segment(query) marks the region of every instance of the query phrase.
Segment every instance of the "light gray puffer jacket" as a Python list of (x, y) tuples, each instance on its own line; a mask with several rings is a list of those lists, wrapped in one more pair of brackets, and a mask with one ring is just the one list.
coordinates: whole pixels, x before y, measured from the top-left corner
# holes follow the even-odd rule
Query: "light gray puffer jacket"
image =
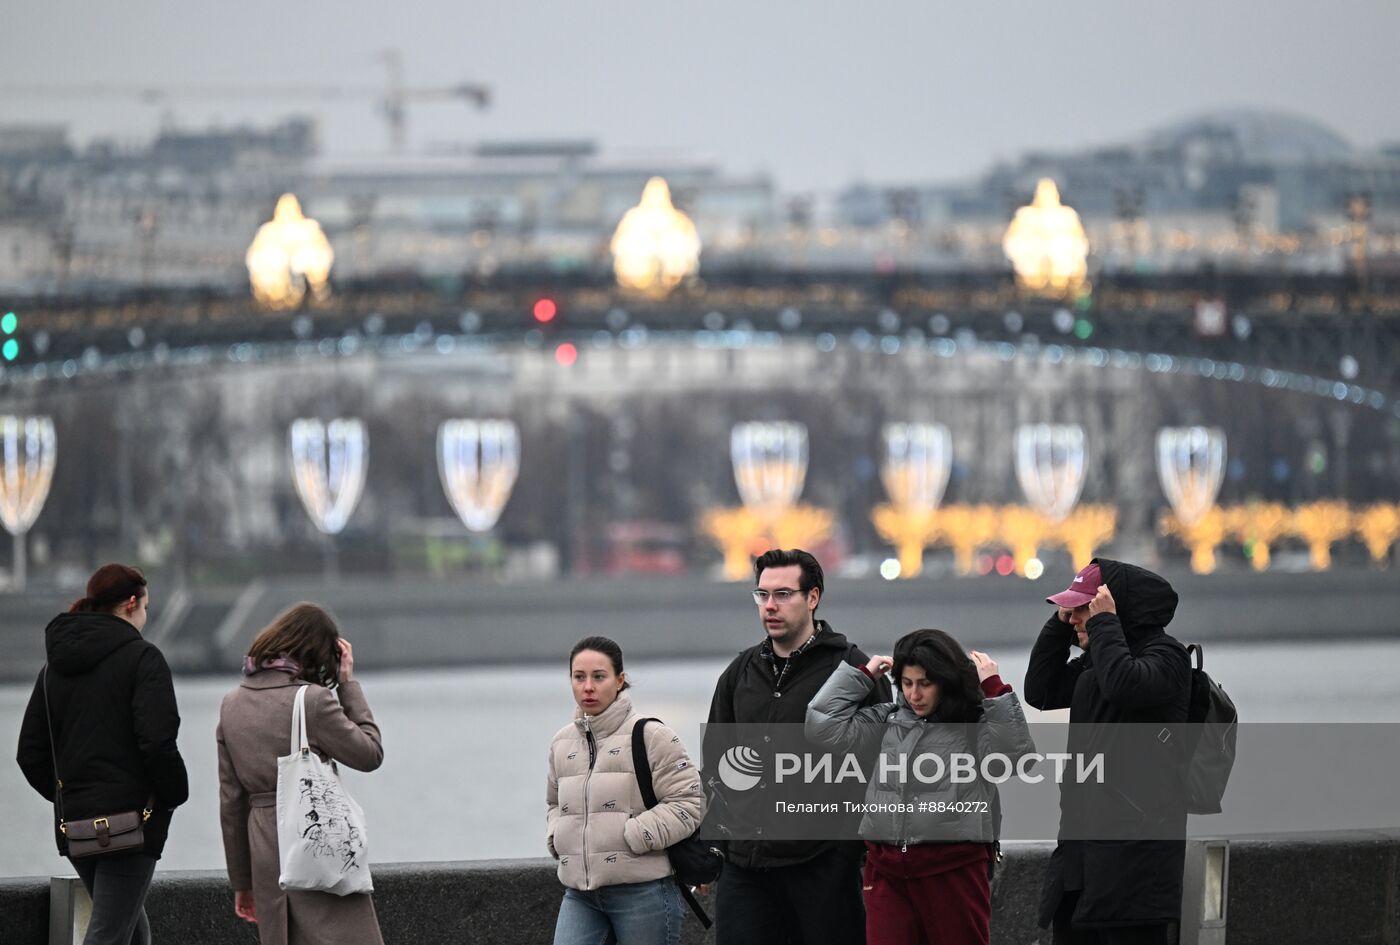
[[(973, 754), (979, 761), (992, 753), (1006, 755), (1013, 766), (1024, 755), (1036, 751), (1020, 703), (1014, 692), (983, 699), (983, 721), (971, 724), (943, 723), (921, 719), (903, 700), (857, 709), (873, 688), (875, 682), (858, 668), (846, 664), (837, 669), (807, 707), (805, 736), (816, 744), (855, 754), (862, 763), (876, 762), (867, 787), (866, 804), (891, 806), (890, 810), (869, 810), (862, 817), (860, 836), (873, 842), (898, 846), (936, 842), (993, 842), (997, 835), (992, 808), (996, 787), (980, 777), (965, 783), (953, 783), (949, 775), (951, 754)], [(942, 758), (944, 777), (927, 784), (914, 777), (916, 757), (935, 754)], [(881, 759), (888, 759), (892, 771), (901, 755), (907, 759), (905, 777), (881, 774)], [(930, 759), (922, 770), (930, 774), (938, 768)], [(935, 808), (920, 813), (918, 804), (927, 801)], [(993, 765), (993, 775), (1001, 775), (1002, 765)], [(913, 805), (912, 813), (898, 808)]]
[(651, 723), (644, 729), (657, 806), (646, 810), (634, 773), (631, 734), (640, 717), (624, 692), (601, 715), (589, 716), (580, 711), (573, 722), (559, 731), (551, 742), (547, 788), (549, 851), (559, 860), (558, 877), (565, 886), (580, 890), (660, 879), (674, 872), (665, 849), (693, 834), (705, 814), (705, 800), (698, 771), (675, 733), (666, 725)]

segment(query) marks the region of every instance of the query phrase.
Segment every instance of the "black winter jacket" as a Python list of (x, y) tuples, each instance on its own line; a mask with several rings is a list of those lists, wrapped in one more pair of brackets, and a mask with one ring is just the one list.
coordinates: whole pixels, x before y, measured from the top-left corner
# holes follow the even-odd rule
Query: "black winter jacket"
[[(57, 616), (46, 629), (49, 712), (52, 716), (58, 773), (63, 782), (62, 811), (66, 820), (78, 820), (142, 808), (153, 794), (156, 809), (145, 827), (145, 852), (159, 857), (165, 844), (173, 809), (188, 799), (187, 772), (176, 743), (180, 721), (170, 672), (162, 653), (123, 618), (101, 613), (70, 613)], [(41, 670), (22, 721), (17, 760), (28, 782), (46, 799), (55, 800), (54, 762), (44, 704), (44, 674)], [(67, 854), (67, 843), (58, 828), (58, 807), (55, 803), (55, 836), (60, 854)]]
[[(866, 664), (870, 658), (843, 635), (834, 631), (825, 620), (816, 620), (816, 634), (810, 645), (792, 657), (780, 685), (771, 662), (763, 654), (766, 640), (741, 652), (726, 668), (717, 683), (708, 718), (709, 723), (791, 724), (799, 734), (805, 723), (807, 706), (842, 662), (859, 667)], [(856, 860), (864, 848), (859, 841), (768, 840), (736, 839), (728, 842), (728, 860), (746, 868), (770, 868), (805, 862), (836, 846), (848, 850)], [(716, 766), (724, 748), (708, 729), (704, 740), (702, 777), (708, 793), (724, 792), (724, 800), (715, 811), (717, 817), (727, 808), (741, 814), (745, 803), (762, 803), (762, 795), (756, 790), (740, 795), (725, 791), (716, 774)], [(892, 701), (892, 693), (888, 679), (881, 678), (861, 707)], [(863, 785), (857, 785), (851, 799), (858, 802), (863, 796)], [(857, 824), (853, 823), (849, 834), (855, 837)]]
[[(1186, 721), (1191, 687), (1189, 658), (1183, 645), (1163, 630), (1175, 614), (1179, 597), (1165, 579), (1138, 566), (1096, 558), (1116, 605), (1117, 614), (1098, 614), (1088, 622), (1089, 648), (1081, 657), (1069, 659), (1074, 629), (1053, 614), (1042, 629), (1031, 653), (1024, 690), (1025, 701), (1038, 709), (1070, 708), (1069, 753), (1090, 756), (1102, 753), (1107, 760), (1104, 784), (1062, 784), (1060, 841), (1052, 856), (1042, 892), (1040, 924), (1048, 928), (1065, 892), (1081, 891), (1072, 919), (1076, 927), (1106, 927), (1167, 922), (1180, 918), (1186, 817), (1184, 784), (1172, 726)], [(1127, 839), (1142, 835), (1180, 839)]]

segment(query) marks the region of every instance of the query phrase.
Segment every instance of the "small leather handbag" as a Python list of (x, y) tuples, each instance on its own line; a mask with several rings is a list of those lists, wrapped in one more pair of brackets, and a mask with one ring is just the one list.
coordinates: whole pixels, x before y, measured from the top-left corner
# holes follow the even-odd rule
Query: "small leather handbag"
[(57, 753), (54, 741), (47, 682), (49, 673), (44, 667), (44, 698), (56, 787), (55, 797), (59, 820), (59, 827), (67, 842), (69, 857), (78, 858), (107, 853), (141, 851), (145, 847), (144, 826), (154, 810), (154, 796), (149, 796), (143, 809), (127, 811), (69, 822), (63, 812), (63, 783), (57, 768)]

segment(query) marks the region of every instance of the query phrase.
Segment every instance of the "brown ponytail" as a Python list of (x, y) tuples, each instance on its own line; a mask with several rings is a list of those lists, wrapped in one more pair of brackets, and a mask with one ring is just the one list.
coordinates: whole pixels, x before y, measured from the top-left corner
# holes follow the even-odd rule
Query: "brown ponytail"
[(86, 595), (73, 602), (69, 609), (69, 613), (109, 611), (133, 597), (139, 598), (146, 593), (147, 581), (140, 569), (114, 563), (102, 566), (90, 578), (86, 587)]

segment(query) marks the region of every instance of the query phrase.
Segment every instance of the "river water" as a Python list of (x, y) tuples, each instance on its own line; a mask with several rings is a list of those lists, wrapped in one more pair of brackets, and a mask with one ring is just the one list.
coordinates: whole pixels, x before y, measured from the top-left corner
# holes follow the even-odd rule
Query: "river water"
[[(385, 764), (372, 775), (346, 771), (346, 783), (364, 808), (369, 823), (372, 862), (423, 861), (544, 856), (546, 753), (551, 736), (573, 716), (570, 688), (561, 664), (386, 672), (356, 668), (385, 740)], [(1400, 722), (1400, 687), (1393, 672), (1400, 663), (1400, 639), (1210, 646), (1207, 667), (1237, 703), (1243, 720), (1253, 722)], [(238, 680), (197, 677), (175, 681), (183, 720), (180, 743), (190, 774), (191, 801), (177, 812), (161, 869), (212, 869), (224, 866), (217, 808), (217, 770), (214, 734), (220, 700)], [(629, 663), (633, 702), (645, 714), (664, 719), (696, 753), (701, 725), (725, 659)], [(49, 805), (29, 788), (12, 761), (0, 766), (0, 792), (8, 822), (0, 852), (0, 877), (70, 872), (52, 847)], [(29, 686), (0, 685), (0, 733), (11, 759)], [(1028, 653), (995, 653), (1004, 677), (1019, 689)], [(1065, 714), (1028, 712), (1031, 722), (1058, 720)]]

